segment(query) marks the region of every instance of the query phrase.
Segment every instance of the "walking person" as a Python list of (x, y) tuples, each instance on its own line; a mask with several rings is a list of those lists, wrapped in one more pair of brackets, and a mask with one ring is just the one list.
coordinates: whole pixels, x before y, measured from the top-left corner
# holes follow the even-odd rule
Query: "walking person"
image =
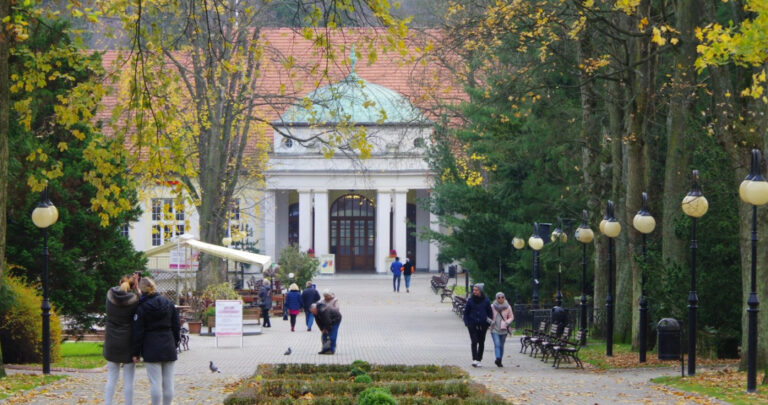
[(490, 328), (491, 336), (494, 344), (495, 358), (496, 356), (495, 364), (499, 367), (503, 367), (502, 361), (504, 352), (504, 345), (508, 332), (508, 328), (514, 318), (512, 308), (506, 300), (505, 295), (501, 292), (496, 292), (496, 298), (491, 306), (493, 315)]
[(294, 283), (292, 283), (286, 296), (284, 305), (289, 316), (290, 317), (291, 331), (294, 332), (295, 328), (296, 319), (301, 309), (303, 304), (301, 294), (298, 285)]
[(174, 384), (173, 377), (175, 361), (177, 360), (177, 346), (180, 340), (180, 325), (178, 313), (173, 303), (168, 298), (157, 294), (155, 282), (151, 278), (143, 277), (139, 283), (139, 288), (142, 294), (133, 319), (133, 361), (138, 362), (140, 357), (143, 358), (148, 378), (150, 382), (150, 389), (152, 405), (172, 405), (174, 394)]
[(134, 384), (135, 366), (131, 354), (131, 332), (133, 318), (140, 299), (135, 292), (135, 279), (131, 276), (124, 276), (119, 285), (108, 290), (106, 300), (106, 312), (105, 335), (103, 349), (103, 355), (107, 362), (107, 378), (104, 403), (108, 405), (112, 405), (121, 366), (123, 370), (123, 382), (124, 404), (132, 405)]
[(329, 289), (325, 289), (323, 292), (323, 299), (322, 303), (323, 303), (328, 306), (337, 310), (340, 310), (338, 300), (333, 292)]
[(310, 306), (314, 303), (318, 302), (322, 298), (317, 290), (313, 285), (311, 281), (307, 281), (305, 289), (301, 292), (301, 297), (306, 319), (307, 331), (311, 331), (311, 328), (314, 321), (314, 316), (310, 310)]
[(472, 291), (472, 296), (467, 301), (464, 310), (463, 317), (464, 323), (469, 332), (471, 343), (471, 349), (473, 361), (472, 366), (480, 368), (484, 350), (485, 338), (491, 320), (493, 315), (490, 302), (484, 294), (483, 290), (484, 284), (478, 283), (473, 286)]
[(399, 257), (396, 257), (394, 262), (391, 264), (390, 269), (393, 275), (393, 292), (399, 292), (400, 286), (401, 275), (401, 271), (403, 266), (401, 262)]
[(338, 310), (322, 303), (315, 303), (310, 308), (315, 317), (318, 327), (322, 333), (321, 339), (322, 343), (322, 350), (317, 354), (324, 354), (331, 355), (335, 353), (338, 333), (338, 331), (342, 317)]
[(409, 289), (411, 276), (415, 271), (415, 267), (408, 257), (406, 257), (404, 262), (403, 265), (402, 272), (405, 280), (406, 292), (409, 293)]
[(269, 279), (265, 279), (259, 292), (259, 300), (260, 302), (259, 307), (260, 307), (263, 319), (262, 326), (266, 328), (271, 327), (269, 312), (272, 308), (272, 304), (271, 285)]

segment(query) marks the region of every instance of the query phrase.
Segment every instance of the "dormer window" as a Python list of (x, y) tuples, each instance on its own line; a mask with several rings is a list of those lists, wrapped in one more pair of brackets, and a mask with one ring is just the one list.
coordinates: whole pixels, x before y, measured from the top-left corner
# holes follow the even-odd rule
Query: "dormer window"
[(287, 138), (287, 137), (283, 139), (283, 143), (285, 147), (286, 148), (290, 149), (293, 145), (293, 141), (291, 138)]

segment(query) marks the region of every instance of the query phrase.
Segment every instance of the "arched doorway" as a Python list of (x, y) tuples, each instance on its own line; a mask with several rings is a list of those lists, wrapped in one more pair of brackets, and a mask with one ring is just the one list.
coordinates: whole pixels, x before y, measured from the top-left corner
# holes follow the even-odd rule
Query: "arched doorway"
[(355, 194), (347, 194), (335, 200), (330, 209), (330, 253), (335, 254), (336, 270), (342, 271), (349, 270), (375, 270), (375, 208), (372, 201), (363, 196)]

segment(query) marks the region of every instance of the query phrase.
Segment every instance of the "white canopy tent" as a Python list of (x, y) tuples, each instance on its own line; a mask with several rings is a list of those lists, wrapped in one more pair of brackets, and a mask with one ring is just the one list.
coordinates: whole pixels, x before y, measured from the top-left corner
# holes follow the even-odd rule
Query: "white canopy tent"
[(230, 260), (237, 262), (261, 266), (262, 271), (271, 265), (272, 261), (270, 256), (262, 255), (212, 244), (200, 241), (188, 234), (179, 236), (179, 240), (166, 243), (166, 244), (145, 251), (146, 256), (150, 257), (168, 252), (181, 246), (186, 246), (217, 257)]

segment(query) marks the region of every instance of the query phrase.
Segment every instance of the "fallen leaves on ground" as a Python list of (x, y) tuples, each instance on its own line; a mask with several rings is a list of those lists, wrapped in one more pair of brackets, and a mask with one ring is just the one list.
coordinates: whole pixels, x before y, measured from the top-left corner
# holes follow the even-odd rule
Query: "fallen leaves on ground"
[[(608, 357), (603, 354), (591, 354), (588, 356), (584, 356), (584, 360), (588, 358), (590, 362), (595, 362), (597, 367), (610, 369), (617, 368), (655, 367), (680, 367), (680, 361), (661, 361), (657, 357), (648, 355), (646, 362), (640, 363), (638, 359), (638, 353), (629, 351), (631, 352), (614, 352), (614, 356)], [(712, 366), (733, 365), (738, 364), (739, 359), (715, 359), (697, 358), (696, 361), (698, 366)]]
[[(768, 403), (768, 387), (764, 386), (758, 385), (756, 393), (746, 393), (746, 386), (747, 380), (745, 372), (741, 372), (733, 368), (726, 367), (725, 369), (711, 372), (701, 372), (692, 377), (679, 378), (681, 377), (667, 378), (663, 379), (661, 383), (677, 388), (697, 392), (730, 402), (735, 401), (740, 401), (744, 403), (759, 403), (763, 404)], [(675, 392), (664, 385), (657, 385), (653, 388), (667, 392)], [(757, 378), (758, 382), (762, 381), (763, 373), (758, 373)], [(698, 403), (710, 403), (708, 402), (695, 402)]]

